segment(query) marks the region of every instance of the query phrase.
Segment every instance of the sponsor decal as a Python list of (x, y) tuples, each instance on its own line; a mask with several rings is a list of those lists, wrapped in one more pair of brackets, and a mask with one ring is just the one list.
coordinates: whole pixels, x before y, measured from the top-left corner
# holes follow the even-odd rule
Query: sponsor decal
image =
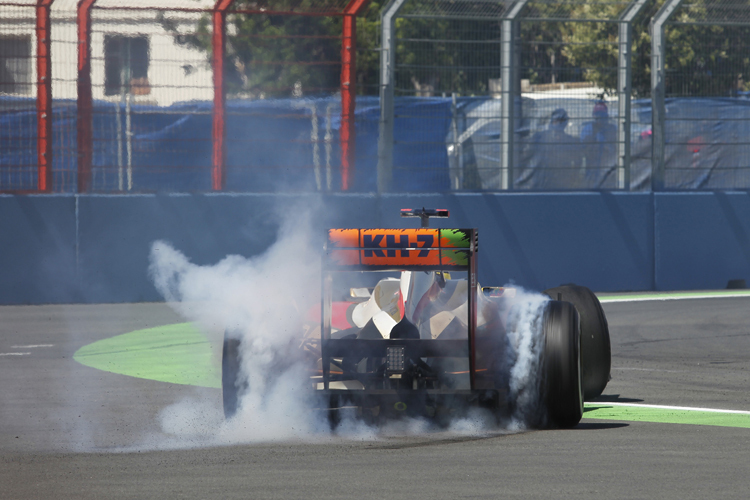
[(328, 253), (333, 263), (340, 265), (389, 266), (467, 266), (471, 249), (471, 238), (474, 230), (422, 228), (418, 229), (333, 229), (329, 231), (329, 240)]

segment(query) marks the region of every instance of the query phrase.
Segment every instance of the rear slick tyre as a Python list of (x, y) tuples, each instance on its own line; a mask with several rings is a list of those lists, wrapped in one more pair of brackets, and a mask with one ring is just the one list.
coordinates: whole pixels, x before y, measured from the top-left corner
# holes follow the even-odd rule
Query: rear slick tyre
[(581, 356), (582, 376), (581, 383), (585, 401), (590, 401), (601, 395), (610, 378), (611, 364), (611, 346), (607, 320), (600, 302), (591, 290), (585, 287), (571, 284), (561, 286), (547, 290), (544, 293), (554, 300), (560, 300), (572, 303), (580, 315), (581, 341)]
[(223, 406), (225, 418), (229, 419), (235, 415), (238, 409), (240, 393), (240, 359), (239, 352), (240, 340), (230, 335), (229, 331), (225, 331), (223, 344), (222, 361), (222, 386)]
[(582, 418), (583, 410), (583, 398), (581, 386), (580, 339), (579, 315), (574, 306), (568, 302), (550, 301), (545, 310), (543, 326), (544, 330), (545, 344), (543, 363), (544, 369), (543, 386), (548, 419), (548, 423), (551, 427), (568, 428), (576, 426)]

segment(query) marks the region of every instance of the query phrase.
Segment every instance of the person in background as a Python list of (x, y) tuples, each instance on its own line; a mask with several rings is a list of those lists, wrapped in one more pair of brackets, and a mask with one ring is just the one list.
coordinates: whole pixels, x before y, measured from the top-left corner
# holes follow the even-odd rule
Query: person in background
[(557, 108), (551, 114), (547, 129), (534, 134), (529, 144), (528, 152), (530, 156), (528, 167), (516, 181), (518, 188), (537, 189), (575, 189), (580, 187), (580, 168), (582, 160), (580, 142), (577, 138), (565, 132), (569, 119), (566, 110), (562, 108)]
[(607, 105), (603, 100), (595, 103), (592, 114), (593, 120), (582, 124), (580, 138), (583, 145), (584, 162), (582, 167), (585, 172), (585, 181), (586, 187), (593, 188), (613, 187), (616, 181), (617, 157), (617, 128), (615, 124), (610, 123)]

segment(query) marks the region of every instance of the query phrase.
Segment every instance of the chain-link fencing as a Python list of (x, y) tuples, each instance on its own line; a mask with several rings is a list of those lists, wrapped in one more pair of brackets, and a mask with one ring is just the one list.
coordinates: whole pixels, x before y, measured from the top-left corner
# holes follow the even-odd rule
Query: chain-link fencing
[(585, 190), (750, 189), (750, 63), (746, 56), (750, 26), (750, 0), (607, 0), (319, 0), (197, 0), (188, 4), (174, 0), (17, 0), (0, 4), (0, 191), (12, 192), (295, 191), (399, 191), (404, 192)]
[(52, 182), (51, 190), (58, 192), (71, 192), (77, 189), (79, 159), (78, 138), (78, 93), (79, 89), (78, 74), (78, 55), (77, 6), (74, 0), (55, 0), (51, 6), (51, 21), (50, 25), (51, 39), (51, 56), (52, 134), (53, 139), (51, 148)]
[[(0, 32), (0, 110), (0, 150), (3, 151), (0, 166), (0, 190), (34, 191), (38, 186), (37, 123), (37, 70), (36, 17), (35, 1), (13, 3), (2, 8), (5, 21)], [(33, 130), (34, 134), (24, 134), (24, 130)], [(18, 123), (18, 128), (12, 125)]]
[(385, 135), (381, 135), (381, 176), (387, 179), (380, 190), (394, 189), (431, 191), (458, 190), (527, 190), (630, 189), (631, 111), (631, 67), (632, 25), (649, 2), (644, 0), (624, 1), (580, 0), (560, 2), (546, 0), (497, 2), (421, 0), (392, 1), (390, 5), (393, 30), (384, 25), (384, 56), (390, 68), (382, 83), (387, 89), (382, 106)]
[(750, 2), (743, 0), (702, 1), (680, 2), (666, 22), (664, 37), (664, 95), (665, 99), (663, 157), (663, 166), (658, 183), (666, 189), (750, 189), (750, 56)]
[(518, 14), (519, 52), (517, 66), (520, 83), (514, 92), (520, 124), (515, 129), (513, 189), (525, 190), (626, 189), (628, 184), (627, 164), (630, 118), (621, 102), (630, 98), (627, 82), (621, 81), (629, 70), (629, 62), (620, 57), (620, 45), (632, 45), (627, 29), (629, 21), (623, 19), (630, 9), (639, 9), (644, 2), (585, 0), (558, 2), (547, 0), (529, 0)]
[[(212, 140), (211, 127), (213, 88), (213, 72), (207, 52), (200, 44), (202, 40), (211, 38), (210, 10), (214, 8), (211, 0), (190, 3), (184, 10), (176, 5), (165, 6), (163, 2), (133, 2), (127, 5), (117, 0), (98, 0), (90, 9), (89, 54), (92, 107), (89, 116), (78, 117), (85, 122), (79, 132), (90, 134), (91, 150), (88, 190), (102, 192), (124, 192), (162, 190), (179, 191), (206, 190), (210, 184)], [(84, 108), (79, 108), (79, 112), (89, 112)]]
[[(403, 191), (435, 191), (482, 188), (484, 171), (476, 165), (476, 157), (491, 156), (496, 137), (488, 133), (500, 120), (501, 111), (492, 100), (500, 95), (501, 59), (500, 35), (501, 23), (508, 2), (407, 0), (403, 2), (391, 2), (385, 12), (387, 19), (382, 43), (389, 79), (383, 82), (387, 89), (384, 99), (394, 101), (385, 105), (384, 112), (393, 114), (392, 118), (384, 118), (386, 129), (380, 140), (387, 141), (392, 137), (392, 145), (385, 145), (387, 159), (381, 154), (381, 170), (384, 166), (388, 171), (381, 189), (395, 189)], [(474, 133), (477, 120), (489, 124), (478, 134)]]
[(253, 191), (292, 190), (331, 190), (341, 185), (340, 168), (340, 145), (337, 130), (341, 115), (341, 101), (333, 97), (341, 88), (342, 56), (342, 20), (340, 14), (346, 6), (346, 0), (304, 4), (291, 2), (269, 5), (275, 12), (259, 12), (254, 2), (235, 2), (229, 13), (227, 42), (229, 61), (225, 74), (228, 95), (226, 161), (228, 184), (232, 189)]
[[(357, 16), (368, 3), (362, 0), (285, 1), (199, 0), (192, 2), (141, 0), (24, 0), (0, 3), (0, 99), (2, 103), (0, 122), (0, 191), (116, 192), (205, 191), (348, 190), (355, 186), (356, 137), (355, 94), (369, 83), (357, 77)], [(377, 61), (376, 39), (366, 49), (364, 61)], [(39, 11), (43, 3), (47, 13), (46, 21)], [(37, 58), (38, 45), (48, 52)], [(364, 23), (363, 32), (372, 32), (372, 26)], [(50, 75), (37, 73), (45, 66)], [(42, 35), (42, 24), (50, 34)]]

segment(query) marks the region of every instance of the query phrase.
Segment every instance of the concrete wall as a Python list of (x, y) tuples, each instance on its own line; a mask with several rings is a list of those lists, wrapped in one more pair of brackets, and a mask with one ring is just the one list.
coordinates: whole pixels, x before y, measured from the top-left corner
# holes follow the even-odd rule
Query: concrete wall
[(73, 196), (40, 195), (0, 196), (0, 304), (64, 303), (79, 301), (76, 271), (76, 202)]
[(312, 225), (322, 235), (326, 227), (417, 227), (417, 220), (400, 220), (399, 208), (428, 207), (449, 208), (451, 219), (433, 221), (433, 227), (479, 227), (479, 279), (485, 285), (517, 284), (539, 290), (572, 281), (599, 291), (697, 289), (725, 287), (728, 279), (750, 278), (750, 194), (745, 192), (640, 194), (632, 193), (389, 195), (314, 195), (204, 194), (146, 195), (54, 195), (0, 196), (0, 304), (155, 301), (160, 299), (148, 276), (148, 256), (153, 240), (167, 240), (197, 264), (215, 263), (228, 254), (255, 255), (271, 245), (280, 222), (275, 214), (283, 207), (314, 214)]
[(655, 287), (660, 290), (725, 288), (729, 279), (750, 279), (750, 192), (717, 192), (713, 193), (665, 193), (655, 196), (655, 229), (657, 237), (655, 250), (656, 260)]

